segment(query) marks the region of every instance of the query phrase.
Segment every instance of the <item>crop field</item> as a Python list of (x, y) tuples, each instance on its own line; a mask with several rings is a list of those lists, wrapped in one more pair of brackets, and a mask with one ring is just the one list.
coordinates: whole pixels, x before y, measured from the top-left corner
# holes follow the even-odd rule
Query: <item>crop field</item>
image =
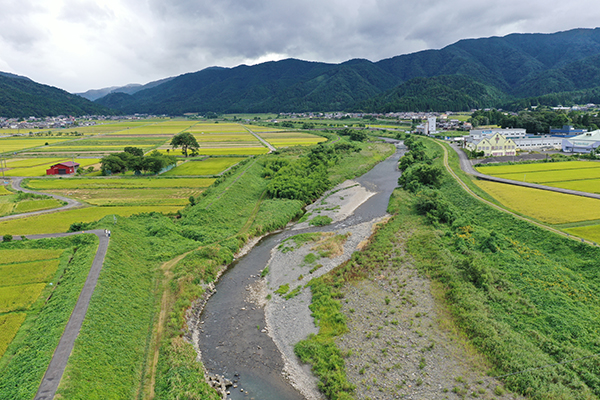
[(162, 121), (131, 128), (127, 128), (122, 130), (109, 133), (109, 135), (174, 135), (184, 131), (196, 123), (196, 121), (190, 121), (184, 120), (180, 121), (176, 120), (168, 120), (166, 121)]
[(27, 186), (32, 189), (41, 190), (64, 189), (94, 189), (111, 188), (115, 189), (138, 188), (205, 188), (211, 185), (215, 179), (209, 178), (147, 178), (80, 178), (58, 179), (32, 179), (27, 182)]
[(0, 315), (0, 358), (3, 356), (9, 344), (10, 344), (26, 317), (26, 313), (12, 313), (8, 314)]
[(199, 145), (202, 146), (206, 144), (210, 144), (214, 142), (254, 142), (258, 144), (260, 142), (254, 136), (247, 132), (242, 132), (238, 133), (220, 133), (200, 134), (196, 133), (194, 136), (198, 142)]
[(242, 125), (235, 123), (209, 123), (199, 122), (185, 130), (195, 135), (205, 133), (203, 134), (224, 133), (247, 133), (246, 129)]
[(31, 283), (39, 283), (48, 281), (57, 270), (59, 263), (58, 259), (37, 261), (26, 263), (21, 263), (9, 265), (0, 265), (0, 277), (2, 280), (1, 286), (13, 286)]
[[(8, 170), (5, 170), (4, 175), (9, 176), (46, 176), (46, 171), (50, 166), (60, 162), (70, 161), (73, 159), (67, 158), (31, 158), (26, 160), (20, 159), (14, 162), (8, 161), (7, 164)], [(99, 164), (100, 159), (96, 158), (75, 158), (75, 162), (79, 163), (81, 167), (87, 167), (93, 165)], [(14, 168), (17, 165), (23, 165), (20, 167)], [(27, 166), (28, 163), (31, 166)]]
[(505, 206), (519, 213), (530, 216), (538, 220), (551, 224), (558, 224), (581, 221), (600, 219), (600, 200), (577, 196), (498, 183), (478, 180), (474, 182), (481, 188)]
[(157, 212), (167, 214), (171, 214), (177, 212), (181, 207), (180, 205), (174, 206), (153, 206), (125, 206), (103, 207), (91, 207), (35, 216), (30, 217), (5, 221), (0, 221), (0, 230), (1, 234), (22, 235), (65, 232), (69, 229), (70, 225), (77, 222), (90, 222), (95, 221), (109, 215), (113, 215), (126, 217), (135, 214)]
[(40, 200), (32, 200), (22, 201), (17, 203), (13, 211), (15, 213), (23, 213), (55, 208), (59, 207), (63, 204), (61, 202), (55, 199), (44, 199)]
[[(56, 272), (60, 262), (59, 257), (64, 251), (60, 249), (2, 249), (0, 253), (0, 306), (1, 312), (9, 312), (8, 314), (0, 315), (0, 359), (26, 318), (26, 313), (21, 311), (26, 311), (29, 307), (38, 297), (46, 283), (50, 281)], [(10, 312), (16, 310), (20, 312)]]
[(39, 296), (46, 284), (42, 283), (40, 284), (19, 285), (13, 286), (4, 286), (0, 287), (0, 313), (12, 312), (17, 311), (22, 311), (28, 309), (31, 305)]
[(589, 226), (578, 227), (562, 229), (566, 232), (577, 237), (581, 237), (596, 243), (600, 244), (600, 225), (591, 225)]
[(279, 132), (282, 130), (279, 128), (269, 127), (265, 126), (255, 125), (243, 125), (247, 128), (256, 133), (263, 132)]
[(499, 177), (505, 174), (523, 173), (556, 171), (587, 168), (600, 168), (600, 163), (592, 161), (567, 161), (563, 162), (536, 163), (526, 164), (500, 165), (499, 166), (493, 165), (485, 165), (477, 166), (477, 170), (482, 173)]
[(189, 197), (192, 196), (196, 197), (202, 193), (203, 189), (199, 188), (167, 188), (153, 189), (149, 188), (141, 189), (109, 189), (85, 189), (53, 190), (52, 192), (77, 199), (92, 205), (101, 206), (177, 206), (182, 207), (189, 203)]
[(12, 192), (7, 189), (5, 185), (0, 185), (0, 196), (10, 195), (13, 194)]
[(244, 157), (220, 157), (216, 158), (210, 158), (200, 161), (189, 161), (182, 164), (163, 174), (163, 176), (175, 176), (198, 175), (213, 175), (218, 174), (235, 164), (245, 159)]
[(260, 132), (259, 135), (265, 140), (276, 147), (285, 147), (299, 145), (303, 146), (316, 144), (327, 140), (326, 138), (311, 134), (299, 132), (284, 132), (281, 131), (277, 132)]
[(45, 142), (50, 145), (69, 140), (68, 138), (16, 138), (10, 137), (12, 138), (0, 138), (0, 153), (11, 152), (15, 152), (20, 151), (25, 149), (36, 148), (41, 146), (45, 146)]
[(101, 151), (108, 152), (118, 152), (123, 151), (123, 147), (130, 146), (142, 148), (144, 151), (148, 151), (165, 143), (167, 139), (163, 137), (149, 136), (141, 137), (123, 136), (105, 136), (99, 137), (95, 136), (87, 139), (81, 139), (64, 142), (54, 146), (48, 146), (35, 150), (38, 152), (76, 152), (80, 153), (87, 152), (97, 152)]

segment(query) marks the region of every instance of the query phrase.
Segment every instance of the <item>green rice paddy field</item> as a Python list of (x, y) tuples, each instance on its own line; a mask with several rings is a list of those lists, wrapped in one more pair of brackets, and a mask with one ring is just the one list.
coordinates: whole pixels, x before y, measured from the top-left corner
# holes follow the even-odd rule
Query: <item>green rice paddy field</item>
[(221, 172), (245, 159), (245, 157), (219, 157), (217, 158), (210, 158), (199, 161), (191, 160), (179, 165), (175, 168), (162, 174), (162, 176), (177, 176), (200, 175), (213, 175), (221, 173)]
[(0, 314), (0, 358), (2, 356), (13, 339), (24, 321), (31, 305), (39, 296), (43, 289), (56, 272), (60, 262), (59, 258), (64, 250), (50, 249), (22, 249), (16, 250), (9, 249), (0, 251)]
[(44, 179), (31, 179), (26, 183), (29, 188), (36, 190), (69, 189), (94, 189), (111, 188), (115, 189), (140, 188), (205, 188), (211, 185), (215, 180), (211, 178), (168, 178), (152, 177), (126, 178), (112, 177), (110, 178), (76, 178), (62, 179), (58, 178)]
[[(484, 181), (476, 181), (475, 183), (502, 204), (517, 212), (534, 218), (545, 223), (553, 225), (572, 235), (586, 239), (600, 244), (600, 225), (596, 225), (595, 221), (600, 220), (600, 200), (571, 195)], [(567, 162), (556, 162), (525, 164), (480, 166), (476, 169), (482, 173), (503, 178), (592, 193), (600, 193), (600, 162), (588, 161), (569, 161)]]
[(22, 235), (67, 232), (72, 223), (83, 222), (92, 222), (102, 218), (108, 215), (113, 215), (126, 217), (135, 214), (157, 212), (167, 214), (173, 214), (183, 207), (181, 205), (169, 206), (152, 205), (150, 206), (125, 206), (103, 207), (90, 207), (28, 217), (28, 218), (15, 219), (6, 221), (0, 221), (0, 230), (1, 234)]

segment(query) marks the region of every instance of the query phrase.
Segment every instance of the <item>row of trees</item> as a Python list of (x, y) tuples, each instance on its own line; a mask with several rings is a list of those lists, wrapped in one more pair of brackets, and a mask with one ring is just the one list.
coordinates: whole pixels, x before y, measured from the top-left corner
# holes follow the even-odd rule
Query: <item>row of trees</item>
[(565, 125), (572, 125), (576, 128), (582, 129), (595, 130), (600, 126), (600, 117), (588, 113), (572, 111), (568, 112), (561, 110), (554, 110), (546, 108), (542, 108), (534, 111), (522, 111), (517, 115), (509, 114), (495, 110), (480, 110), (473, 113), (469, 121), (475, 127), (482, 125), (498, 125), (504, 128), (525, 128), (528, 133), (549, 133), (550, 128), (559, 128)]
[(145, 157), (142, 149), (135, 147), (125, 147), (123, 152), (106, 156), (101, 159), (101, 170), (103, 175), (108, 175), (133, 171), (137, 173), (151, 173), (156, 174), (170, 165), (176, 164), (176, 158), (173, 156), (165, 155), (155, 150)]

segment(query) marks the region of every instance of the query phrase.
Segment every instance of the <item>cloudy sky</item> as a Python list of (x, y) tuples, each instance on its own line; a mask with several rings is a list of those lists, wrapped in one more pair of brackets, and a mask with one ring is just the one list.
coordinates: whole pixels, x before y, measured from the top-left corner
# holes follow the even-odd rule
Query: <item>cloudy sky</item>
[(149, 0), (0, 0), (0, 70), (26, 76), (38, 82), (59, 87), (72, 92), (131, 83), (143, 83), (216, 65), (227, 67), (292, 57), (311, 61), (340, 62), (354, 58), (365, 58), (373, 61), (426, 49), (438, 49), (461, 39), (504, 35), (516, 32), (540, 32), (547, 33), (576, 28), (592, 28), (600, 25), (600, 8), (596, 0), (572, 0), (568, 2), (549, 2), (545, 0), (506, 0), (499, 2), (470, 0)]

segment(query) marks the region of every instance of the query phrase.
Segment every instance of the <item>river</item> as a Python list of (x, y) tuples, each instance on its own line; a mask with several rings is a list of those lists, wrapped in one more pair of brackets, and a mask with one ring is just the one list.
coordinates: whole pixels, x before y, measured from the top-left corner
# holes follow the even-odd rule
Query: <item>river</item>
[[(267, 264), (270, 258), (272, 248), (286, 238), (303, 232), (320, 231), (328, 231), (373, 220), (386, 214), (389, 198), (397, 183), (400, 173), (397, 168), (398, 160), (404, 150), (398, 148), (395, 153), (362, 176), (354, 180), (373, 192), (377, 192), (356, 209), (352, 215), (340, 222), (325, 227), (291, 231), (290, 229), (265, 237), (247, 254), (234, 262), (215, 285), (216, 292), (206, 303), (196, 327), (199, 347), (205, 367), (212, 374), (222, 375), (236, 383), (237, 388), (230, 387), (231, 394), (227, 397), (235, 400), (240, 399), (273, 400), (299, 400), (304, 398), (296, 389), (292, 387), (282, 374), (283, 362), (281, 355), (271, 337), (260, 331), (266, 326), (264, 309), (246, 300), (249, 286), (260, 279), (260, 272)], [(399, 143), (388, 138), (388, 142)]]

